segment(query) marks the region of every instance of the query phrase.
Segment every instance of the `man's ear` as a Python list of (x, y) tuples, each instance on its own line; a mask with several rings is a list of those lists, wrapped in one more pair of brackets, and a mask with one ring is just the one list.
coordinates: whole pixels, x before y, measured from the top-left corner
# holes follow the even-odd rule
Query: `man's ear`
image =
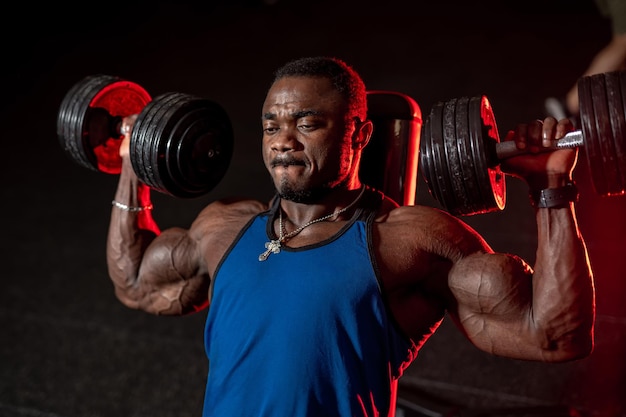
[(372, 135), (373, 131), (373, 123), (369, 120), (364, 120), (366, 121), (356, 123), (355, 131), (353, 135), (353, 149), (361, 149), (365, 147), (368, 143)]

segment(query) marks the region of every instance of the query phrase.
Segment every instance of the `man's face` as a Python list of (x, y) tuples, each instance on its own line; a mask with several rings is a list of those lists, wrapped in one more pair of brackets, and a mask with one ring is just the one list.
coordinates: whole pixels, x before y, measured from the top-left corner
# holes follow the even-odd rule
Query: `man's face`
[(334, 89), (328, 79), (319, 77), (285, 77), (274, 83), (267, 94), (262, 111), (263, 141), (263, 154), (264, 162), (280, 195), (284, 198), (301, 202), (313, 201), (326, 193), (330, 189), (347, 181), (349, 173), (356, 168), (353, 162), (352, 138), (356, 123), (346, 119), (348, 108), (346, 100)]

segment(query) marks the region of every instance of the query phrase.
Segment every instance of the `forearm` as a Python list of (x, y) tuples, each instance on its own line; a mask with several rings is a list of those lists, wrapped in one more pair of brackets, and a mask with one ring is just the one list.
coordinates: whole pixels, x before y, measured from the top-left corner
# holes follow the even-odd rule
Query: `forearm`
[(582, 357), (590, 353), (593, 345), (593, 326), (595, 315), (595, 300), (593, 279), (585, 244), (578, 227), (572, 202), (565, 207), (557, 208), (538, 208), (536, 214), (538, 230), (538, 245), (533, 277), (532, 304), (532, 315), (534, 327), (544, 339), (542, 348), (549, 355), (554, 354), (556, 359), (566, 359)]
[[(124, 158), (123, 167), (121, 172), (112, 210), (107, 241), (107, 262), (110, 277), (120, 298), (130, 297), (130, 293), (137, 287), (137, 282), (140, 265), (147, 247), (160, 232), (152, 217), (149, 187), (139, 181), (133, 171), (128, 158)], [(129, 210), (128, 208), (138, 208)]]

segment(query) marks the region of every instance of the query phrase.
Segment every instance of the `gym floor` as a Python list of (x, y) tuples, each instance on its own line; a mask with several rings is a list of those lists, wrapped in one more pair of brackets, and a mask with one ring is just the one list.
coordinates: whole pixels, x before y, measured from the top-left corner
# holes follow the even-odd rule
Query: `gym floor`
[[(547, 96), (561, 96), (573, 85), (593, 56), (610, 38), (610, 24), (596, 11), (593, 1), (537, 0), (518, 2), (442, 0), (428, 3), (409, 0), (300, 2), (296, 0), (178, 2), (162, 0), (154, 2), (109, 2), (84, 9), (74, 4), (16, 5), (10, 18), (17, 30), (2, 29), (5, 80), (1, 114), (5, 131), (1, 155), (2, 198), (0, 212), (5, 220), (0, 240), (3, 289), (0, 293), (0, 417), (197, 417), (201, 413), (204, 382), (209, 367), (201, 344), (205, 312), (181, 318), (156, 317), (124, 307), (115, 298), (105, 267), (105, 239), (116, 176), (80, 168), (62, 152), (55, 134), (58, 105), (71, 86), (85, 76), (96, 74), (118, 75), (142, 85), (153, 96), (175, 90), (211, 98), (225, 107), (235, 127), (235, 153), (227, 175), (210, 194), (194, 199), (177, 199), (154, 192), (154, 215), (162, 227), (187, 226), (204, 204), (223, 196), (242, 195), (268, 200), (272, 190), (261, 163), (259, 111), (274, 69), (291, 58), (307, 55), (335, 55), (352, 64), (363, 76), (369, 89), (395, 90), (415, 98), (425, 116), (436, 101), (483, 94), (491, 99), (501, 136), (518, 122), (544, 117), (543, 102)], [(626, 417), (626, 279), (626, 196), (603, 197), (594, 193), (583, 150), (575, 177), (582, 193), (577, 209), (580, 229), (585, 236), (597, 286), (596, 348), (590, 358), (567, 364), (530, 363), (489, 356), (474, 349), (446, 319), (403, 377), (398, 416), (561, 416)], [(514, 178), (507, 178), (507, 207), (501, 212), (464, 218), (497, 250), (518, 254), (532, 262), (535, 255), (535, 225), (525, 186)], [(416, 203), (436, 206), (421, 178)]]

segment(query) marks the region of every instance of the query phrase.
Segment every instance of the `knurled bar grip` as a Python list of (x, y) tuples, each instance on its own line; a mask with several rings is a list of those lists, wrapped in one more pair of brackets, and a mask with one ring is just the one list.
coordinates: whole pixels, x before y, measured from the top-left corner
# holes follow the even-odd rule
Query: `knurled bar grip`
[[(584, 143), (583, 134), (582, 130), (577, 130), (568, 133), (563, 137), (554, 142), (553, 146), (541, 148), (540, 152), (547, 152), (562, 149), (568, 149), (582, 146)], [(520, 155), (529, 153), (530, 151), (518, 149), (514, 141), (505, 141), (496, 143), (496, 153), (498, 160), (501, 160)]]

